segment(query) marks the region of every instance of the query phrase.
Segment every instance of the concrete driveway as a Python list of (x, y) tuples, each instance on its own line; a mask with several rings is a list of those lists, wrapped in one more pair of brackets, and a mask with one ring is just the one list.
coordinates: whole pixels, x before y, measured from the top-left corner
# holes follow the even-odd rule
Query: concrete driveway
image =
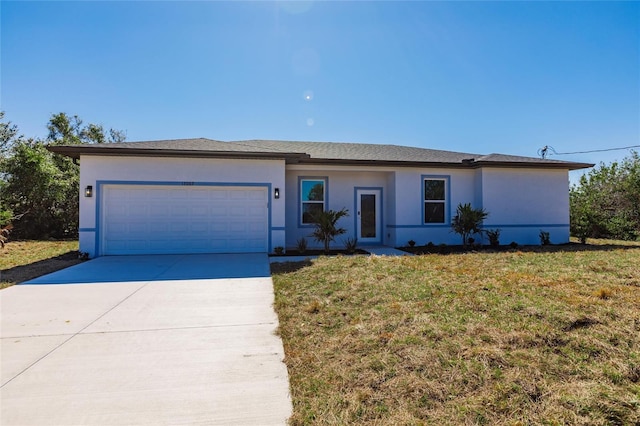
[(176, 424), (240, 424), (253, 425), (284, 424), (292, 412), (282, 342), (274, 333), (279, 323), (273, 309), (273, 288), (266, 254), (236, 255), (171, 255), (103, 257), (0, 291), (1, 315), (1, 358), (0, 421), (1, 425)]

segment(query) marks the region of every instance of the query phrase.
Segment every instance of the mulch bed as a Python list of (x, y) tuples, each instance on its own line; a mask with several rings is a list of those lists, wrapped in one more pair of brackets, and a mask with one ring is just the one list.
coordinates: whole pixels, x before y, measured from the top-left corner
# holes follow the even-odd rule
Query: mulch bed
[(361, 249), (357, 249), (353, 252), (348, 252), (345, 250), (330, 250), (327, 254), (322, 250), (306, 250), (303, 252), (296, 250), (288, 250), (284, 253), (279, 255), (270, 255), (273, 257), (283, 257), (300, 256), (304, 256), (337, 255), (344, 255), (365, 254), (369, 253)]

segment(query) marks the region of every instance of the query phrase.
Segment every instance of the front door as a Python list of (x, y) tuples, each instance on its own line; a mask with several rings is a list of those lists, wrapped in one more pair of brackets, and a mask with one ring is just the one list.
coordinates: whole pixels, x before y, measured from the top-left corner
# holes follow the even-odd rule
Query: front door
[(363, 243), (382, 243), (381, 235), (382, 231), (381, 208), (381, 189), (356, 189), (357, 216), (356, 221), (357, 234), (358, 242)]

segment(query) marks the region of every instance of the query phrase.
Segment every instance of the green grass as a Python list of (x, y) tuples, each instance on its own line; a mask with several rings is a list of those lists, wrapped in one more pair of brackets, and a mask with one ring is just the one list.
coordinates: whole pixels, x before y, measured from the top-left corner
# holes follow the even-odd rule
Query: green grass
[(24, 281), (71, 265), (79, 262), (77, 253), (78, 247), (78, 241), (10, 241), (0, 252), (0, 289), (8, 287), (18, 282)]
[(290, 377), (294, 412), (290, 424), (505, 424), (639, 424), (640, 415), (640, 246), (608, 245), (602, 246), (580, 246), (494, 253), (488, 252), (394, 258), (380, 257), (322, 257), (310, 263), (273, 265), (277, 309)]

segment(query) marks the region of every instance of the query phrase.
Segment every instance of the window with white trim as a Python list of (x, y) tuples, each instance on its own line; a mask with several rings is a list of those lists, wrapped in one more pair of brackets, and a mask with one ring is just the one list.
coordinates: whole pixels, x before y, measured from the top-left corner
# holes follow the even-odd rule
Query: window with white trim
[(314, 223), (312, 217), (317, 212), (325, 210), (326, 188), (326, 180), (310, 178), (310, 179), (300, 179), (301, 224), (310, 224)]
[(424, 196), (424, 224), (445, 224), (446, 198), (446, 179), (432, 178), (424, 178), (423, 184), (424, 188), (423, 192)]

